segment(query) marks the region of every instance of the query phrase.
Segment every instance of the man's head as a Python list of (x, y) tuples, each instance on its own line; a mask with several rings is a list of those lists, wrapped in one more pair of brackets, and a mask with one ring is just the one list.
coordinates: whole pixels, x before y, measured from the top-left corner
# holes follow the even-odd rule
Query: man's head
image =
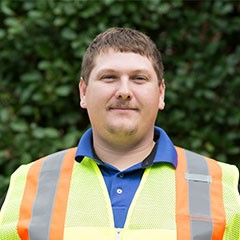
[(160, 54), (152, 41), (144, 34), (131, 29), (121, 28), (112, 28), (107, 31), (97, 36), (88, 48), (83, 60), (82, 77), (79, 84), (80, 96), (80, 103), (81, 107), (87, 109), (93, 132), (94, 143), (124, 149), (139, 145), (145, 145), (146, 141), (152, 143), (153, 139), (153, 129), (158, 111), (164, 109), (165, 84), (163, 78), (163, 68)]
[(95, 64), (95, 60), (98, 55), (107, 52), (110, 48), (117, 52), (131, 52), (139, 54), (146, 57), (150, 59), (153, 65), (153, 67), (157, 75), (159, 84), (160, 84), (163, 78), (163, 66), (160, 53), (151, 39), (143, 33), (133, 29), (127, 28), (119, 28), (111, 28), (104, 32), (98, 35), (92, 42), (89, 46), (84, 56), (82, 63), (82, 77), (87, 85), (89, 78), (90, 74)]

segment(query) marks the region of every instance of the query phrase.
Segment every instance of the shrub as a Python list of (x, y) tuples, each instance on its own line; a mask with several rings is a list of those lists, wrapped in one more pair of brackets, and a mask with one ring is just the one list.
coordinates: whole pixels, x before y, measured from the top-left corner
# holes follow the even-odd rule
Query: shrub
[(176, 144), (222, 161), (236, 164), (240, 167), (239, 161), (240, 153), (240, 100), (239, 96), (240, 84), (240, 49), (239, 42), (240, 6), (239, 2), (203, 1), (174, 1), (170, 2), (157, 0), (147, 1), (115, 1), (111, 0), (93, 1), (55, 1), (51, 0), (31, 1), (18, 1), (2, 0), (0, 12), (0, 86), (1, 90), (0, 99), (0, 182), (0, 196), (8, 186), (10, 174), (21, 164), (27, 163), (55, 151), (76, 145), (81, 135), (89, 126), (87, 113), (79, 108), (78, 85), (82, 57), (89, 42), (100, 32), (112, 26), (122, 26), (136, 28), (148, 34), (156, 43), (162, 53), (165, 67), (165, 79), (167, 87), (166, 102), (166, 109), (158, 115), (157, 124), (166, 129)]

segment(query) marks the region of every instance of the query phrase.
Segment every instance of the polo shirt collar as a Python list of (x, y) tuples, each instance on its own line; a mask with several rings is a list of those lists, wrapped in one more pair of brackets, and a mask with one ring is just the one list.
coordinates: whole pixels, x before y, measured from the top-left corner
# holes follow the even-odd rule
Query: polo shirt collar
[(157, 145), (155, 157), (153, 162), (155, 163), (159, 162), (157, 163), (163, 162), (172, 164), (176, 169), (178, 163), (177, 152), (171, 140), (167, 134), (164, 130), (160, 128), (155, 126), (154, 131), (154, 140), (155, 140)]
[(82, 160), (85, 156), (90, 158), (95, 159), (96, 156), (95, 156), (93, 148), (93, 142), (92, 129), (90, 128), (83, 134), (79, 142), (76, 153), (75, 160), (79, 162), (83, 161)]
[[(142, 167), (145, 168), (151, 166), (156, 163), (162, 163), (160, 162), (168, 163), (172, 164), (176, 169), (177, 165), (177, 153), (175, 148), (172, 142), (164, 130), (156, 126), (154, 128), (154, 140), (156, 143), (154, 148), (152, 152), (150, 153), (151, 157), (147, 157), (142, 163)], [(80, 163), (85, 156), (96, 160), (96, 155), (93, 149), (93, 141), (92, 130), (90, 127), (83, 135), (80, 140), (78, 145), (75, 160)]]

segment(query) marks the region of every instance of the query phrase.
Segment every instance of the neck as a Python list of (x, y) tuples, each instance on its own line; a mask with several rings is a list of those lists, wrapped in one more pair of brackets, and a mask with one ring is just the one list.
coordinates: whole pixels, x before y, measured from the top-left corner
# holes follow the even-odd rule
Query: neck
[(149, 141), (141, 143), (133, 147), (118, 148), (115, 146), (97, 141), (94, 141), (94, 148), (97, 155), (102, 161), (111, 165), (122, 171), (140, 162), (141, 162), (149, 155), (153, 148), (155, 143), (154, 142), (152, 137)]

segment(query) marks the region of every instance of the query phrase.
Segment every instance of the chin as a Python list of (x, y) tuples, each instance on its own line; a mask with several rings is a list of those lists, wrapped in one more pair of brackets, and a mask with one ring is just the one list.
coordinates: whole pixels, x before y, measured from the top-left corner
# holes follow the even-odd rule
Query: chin
[(137, 128), (136, 126), (134, 127), (122, 125), (123, 126), (119, 126), (113, 125), (115, 126), (108, 126), (108, 128), (107, 128), (109, 133), (112, 134), (122, 136), (131, 136), (136, 134), (137, 132)]

